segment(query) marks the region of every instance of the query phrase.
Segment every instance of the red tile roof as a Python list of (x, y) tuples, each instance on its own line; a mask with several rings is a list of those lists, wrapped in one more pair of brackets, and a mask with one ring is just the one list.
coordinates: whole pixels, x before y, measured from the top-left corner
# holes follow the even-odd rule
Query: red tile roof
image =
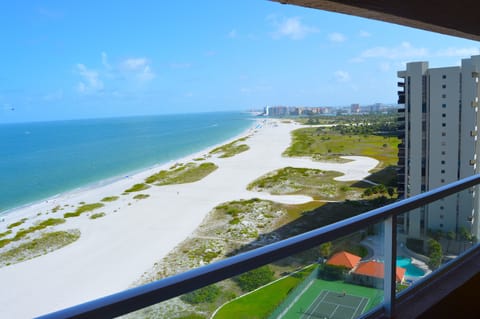
[(355, 255), (347, 252), (346, 251), (342, 251), (333, 255), (333, 256), (325, 263), (331, 265), (343, 266), (350, 269), (354, 268), (359, 262), (361, 259), (361, 257)]
[[(380, 278), (384, 278), (384, 265), (382, 262), (372, 261), (368, 261), (366, 262), (360, 263), (353, 273), (367, 276)], [(396, 280), (397, 282), (402, 281), (406, 272), (406, 269), (401, 267), (396, 267)]]

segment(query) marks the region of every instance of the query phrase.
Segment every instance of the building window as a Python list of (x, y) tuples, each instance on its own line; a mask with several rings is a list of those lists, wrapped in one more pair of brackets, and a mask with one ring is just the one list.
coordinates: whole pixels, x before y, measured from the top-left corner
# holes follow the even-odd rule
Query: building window
[(446, 103), (442, 104), (442, 108), (446, 108), (446, 104), (444, 104)]
[(442, 136), (446, 136), (446, 132), (442, 132)]
[(440, 228), (443, 228), (443, 224), (440, 224)]
[(446, 98), (446, 94), (442, 94), (442, 98)]
[[(442, 146), (446, 146), (446, 142), (444, 141), (442, 141), (441, 144)], [(444, 155), (444, 154), (443, 153), (443, 155)]]
[(444, 183), (446, 181), (443, 179), (441, 179), (441, 183)]
[(443, 175), (445, 172), (445, 170), (442, 169), (441, 172)]
[(440, 216), (440, 219), (443, 219), (444, 217), (444, 215), (442, 213)]
[(442, 75), (442, 79), (446, 79), (446, 75)]
[(446, 123), (442, 123), (442, 127), (446, 127)]
[(445, 83), (444, 85), (443, 83), (442, 88), (445, 89), (446, 87)]
[(446, 117), (446, 113), (442, 113), (442, 117), (445, 118)]
[(446, 154), (445, 151), (442, 151), (441, 154), (444, 155)]
[(444, 206), (440, 206), (440, 209), (443, 210), (444, 208)]
[(443, 160), (442, 159), (441, 164), (445, 164), (445, 161)]

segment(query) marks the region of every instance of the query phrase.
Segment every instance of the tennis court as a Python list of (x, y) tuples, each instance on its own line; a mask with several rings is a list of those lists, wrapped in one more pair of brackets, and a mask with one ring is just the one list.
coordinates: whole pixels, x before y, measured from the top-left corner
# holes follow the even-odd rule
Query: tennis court
[(344, 293), (335, 292), (326, 290), (322, 290), (320, 293), (310, 306), (305, 310), (301, 309), (301, 319), (352, 319), (361, 315), (368, 303), (369, 298), (350, 295)]

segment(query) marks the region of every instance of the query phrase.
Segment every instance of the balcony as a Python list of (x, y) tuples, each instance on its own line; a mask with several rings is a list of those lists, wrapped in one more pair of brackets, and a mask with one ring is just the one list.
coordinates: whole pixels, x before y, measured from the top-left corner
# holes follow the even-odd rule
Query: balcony
[[(214, 263), (142, 286), (46, 315), (40, 318), (109, 318), (118, 316), (160, 303), (200, 288), (227, 280), (266, 265), (284, 265), (294, 261), (298, 263), (297, 271), (285, 273), (276, 281), (262, 285), (249, 294), (259, 299), (263, 293), (283, 296), (273, 308), (272, 317), (280, 317), (291, 311), (318, 316), (322, 312), (329, 312), (329, 303), (335, 302), (337, 308), (344, 312), (354, 309), (350, 317), (377, 318), (410, 318), (436, 311), (438, 302), (463, 285), (475, 284), (480, 263), (480, 245), (474, 243), (474, 239), (460, 239), (461, 235), (457, 233), (454, 249), (451, 244), (447, 251), (456, 257), (445, 263), (432, 255), (426, 263), (435, 271), (420, 276), (400, 270), (396, 256), (410, 254), (417, 259), (424, 258), (410, 249), (423, 249), (412, 240), (406, 242), (403, 234), (397, 234), (398, 220), (404, 220), (407, 214), (418, 214), (420, 208), (457, 193), (466, 192), (480, 183), (480, 175), (475, 175), (426, 193), (384, 206), (342, 221), (248, 251)], [(330, 281), (324, 278), (329, 261), (323, 260), (324, 242), (336, 243), (350, 239), (353, 243), (358, 237), (364, 245), (369, 247), (368, 252), (357, 265), (353, 265), (342, 281)], [(282, 295), (280, 281), (295, 277), (299, 282)], [(370, 263), (381, 267), (376, 272), (364, 275), (360, 270), (360, 264)], [(214, 312), (218, 314), (226, 307), (227, 303)], [(366, 313), (362, 311), (367, 305), (370, 310)], [(364, 297), (355, 298), (359, 291)], [(307, 297), (310, 290), (314, 297)], [(428, 270), (423, 263), (423, 271)], [(335, 284), (342, 289), (337, 291)], [(325, 304), (324, 299), (331, 300)]]

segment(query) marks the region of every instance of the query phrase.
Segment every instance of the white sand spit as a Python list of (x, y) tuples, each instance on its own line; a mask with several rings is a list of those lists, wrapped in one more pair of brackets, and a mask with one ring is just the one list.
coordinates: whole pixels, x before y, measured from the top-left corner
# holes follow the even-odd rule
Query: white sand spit
[[(121, 179), (104, 186), (62, 195), (50, 200), (14, 211), (3, 217), (4, 221), (0, 223), (0, 232), (4, 231), (7, 225), (24, 217), (29, 219), (22, 227), (27, 227), (34, 222), (52, 217), (60, 217), (80, 202), (95, 203), (107, 196), (120, 196), (117, 200), (94, 212), (105, 212), (106, 216), (95, 220), (88, 219), (88, 214), (68, 219), (66, 223), (50, 229), (80, 229), (81, 237), (76, 242), (49, 254), (16, 264), (0, 268), (0, 318), (28, 318), (57, 310), (126, 289), (156, 262), (192, 233), (212, 208), (222, 202), (256, 197), (286, 203), (303, 203), (312, 200), (307, 196), (277, 196), (245, 190), (248, 184), (262, 175), (287, 166), (339, 171), (346, 175), (336, 178), (340, 181), (362, 180), (379, 162), (373, 159), (355, 156), (345, 157), (352, 161), (345, 163), (328, 163), (314, 162), (305, 158), (286, 158), (281, 155), (291, 143), (290, 132), (300, 126), (296, 124), (266, 120), (260, 128), (247, 132), (253, 135), (245, 142), (251, 149), (234, 157), (222, 159), (214, 157), (207, 160), (215, 163), (220, 167), (201, 181), (188, 184), (153, 187), (140, 193), (151, 195), (148, 199), (136, 200), (132, 198), (136, 193), (122, 196), (123, 191), (161, 169), (167, 169), (172, 163)], [(65, 209), (55, 213), (45, 213), (60, 204)], [(181, 160), (183, 163), (208, 152), (203, 152)]]

